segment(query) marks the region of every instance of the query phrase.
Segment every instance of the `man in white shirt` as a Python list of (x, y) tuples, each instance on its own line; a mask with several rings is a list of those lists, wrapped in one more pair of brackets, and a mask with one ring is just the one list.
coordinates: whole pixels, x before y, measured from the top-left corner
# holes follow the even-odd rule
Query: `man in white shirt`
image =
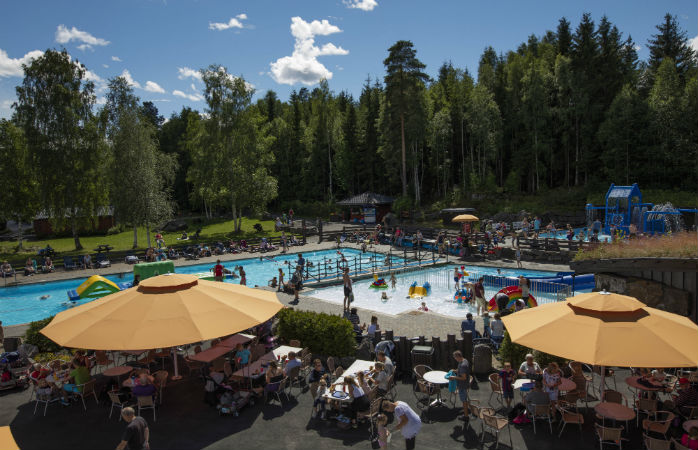
[(407, 403), (400, 401), (393, 402), (387, 401), (383, 401), (383, 407), (386, 411), (393, 412), (397, 426), (393, 429), (394, 432), (399, 430), (405, 439), (406, 450), (411, 450), (415, 449), (415, 445), (416, 437), (420, 430), (422, 423), (420, 417), (410, 407)]
[(291, 351), (288, 355), (288, 359), (284, 367), (284, 374), (288, 376), (293, 368), (302, 366), (301, 365), (301, 361), (296, 358), (296, 356), (295, 352)]

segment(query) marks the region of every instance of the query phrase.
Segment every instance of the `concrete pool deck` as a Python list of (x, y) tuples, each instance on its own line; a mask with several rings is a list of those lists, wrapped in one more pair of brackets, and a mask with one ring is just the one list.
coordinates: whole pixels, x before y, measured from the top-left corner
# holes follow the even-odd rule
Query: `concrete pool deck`
[[(444, 316), (430, 312), (424, 313), (413, 311), (397, 315), (382, 314), (371, 310), (358, 308), (362, 322), (369, 322), (371, 315), (377, 315), (382, 330), (392, 329), (395, 335), (416, 336), (443, 336), (459, 333), (461, 319)], [(19, 284), (26, 284), (83, 278), (96, 274), (107, 275), (131, 272), (134, 266), (121, 262), (114, 262), (110, 268), (69, 271), (60, 270), (56, 272), (28, 277), (18, 276)], [(279, 300), (284, 304), (300, 309), (333, 314), (342, 314), (341, 306), (309, 296), (302, 296), (299, 305), (289, 305), (292, 296), (279, 293)], [(258, 254), (240, 253), (214, 256), (192, 260), (179, 259), (174, 261), (175, 267), (209, 263), (213, 266), (218, 258), (224, 262), (258, 257)], [(482, 266), (516, 268), (516, 262), (509, 260), (485, 261), (474, 259), (462, 260), (455, 258), (449, 258), (449, 262), (462, 262), (468, 265), (478, 265)], [(291, 247), (288, 253), (293, 254), (336, 249), (336, 242), (325, 242), (321, 243), (311, 243), (298, 247)], [(568, 265), (526, 262), (523, 267), (528, 270), (537, 270), (557, 272), (570, 270)], [(29, 324), (4, 326), (5, 337), (23, 336)], [(375, 245), (373, 251), (387, 253), (391, 247), (387, 245)], [(350, 248), (357, 249), (358, 245), (346, 244), (341, 248)], [(281, 251), (264, 253), (275, 255)], [(305, 289), (307, 293), (313, 289)]]

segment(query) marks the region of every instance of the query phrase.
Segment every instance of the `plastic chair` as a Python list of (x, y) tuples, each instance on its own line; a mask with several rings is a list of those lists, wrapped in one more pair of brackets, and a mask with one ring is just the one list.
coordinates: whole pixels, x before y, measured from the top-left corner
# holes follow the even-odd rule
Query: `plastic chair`
[(164, 370), (160, 370), (153, 374), (154, 379), (153, 383), (156, 387), (158, 391), (158, 395), (159, 403), (162, 404), (163, 396), (163, 391), (166, 386), (168, 378), (168, 372)]
[(289, 346), (292, 347), (301, 347), (301, 343), (300, 340), (294, 339), (293, 339), (289, 341)]
[(150, 369), (150, 365), (156, 362), (156, 354), (155, 350), (149, 350), (146, 355), (146, 356), (138, 360), (136, 364), (147, 367), (149, 369)]
[(496, 397), (500, 404), (503, 404), (503, 392), (499, 375), (497, 373), (493, 373), (488, 376), (491, 390), (492, 391), (488, 401), (491, 405), (492, 396), (496, 394)]
[(397, 393), (395, 379), (395, 372), (393, 372), (390, 376), (388, 382), (388, 388), (389, 386), (388, 392), (386, 395), (392, 400), (390, 401), (394, 401), (397, 396)]
[(622, 432), (624, 428), (622, 426), (617, 428), (607, 427), (597, 424), (595, 424), (595, 431), (597, 436), (599, 440), (600, 449), (603, 450), (603, 444), (615, 445), (622, 449)]
[(98, 350), (96, 351), (95, 352), (95, 358), (94, 362), (93, 369), (99, 366), (104, 366), (105, 368), (109, 367), (110, 364), (114, 364), (113, 360), (108, 358), (106, 351), (102, 350)]
[(432, 396), (435, 395), (436, 391), (433, 386), (428, 383), (425, 380), (421, 379), (417, 381), (417, 389), (414, 390), (414, 394), (417, 401), (417, 405), (421, 410), (426, 410), (427, 418), (430, 411), (432, 400)]
[(141, 415), (141, 411), (147, 409), (153, 409), (153, 418), (155, 423), (156, 417), (155, 404), (152, 396), (137, 396), (138, 415)]
[(532, 423), (533, 421), (534, 435), (536, 432), (536, 421), (539, 419), (547, 420), (549, 424), (551, 434), (553, 433), (552, 428), (552, 417), (551, 413), (550, 404), (544, 404), (546, 405), (538, 404), (531, 404), (528, 406), (533, 406), (533, 411), (531, 415)]
[(650, 433), (654, 433), (661, 434), (666, 440), (666, 435), (675, 417), (674, 413), (667, 411), (657, 411), (655, 414), (655, 420), (645, 419), (642, 422), (642, 427), (648, 435)]
[[(125, 406), (127, 406), (125, 402), (122, 401), (117, 392), (113, 391), (108, 391), (108, 395), (111, 401), (110, 413), (109, 414), (109, 419), (111, 419), (114, 407), (117, 407), (121, 412)], [(121, 413), (119, 413), (119, 422), (121, 419)]]
[(48, 404), (59, 400), (59, 397), (54, 397), (52, 393), (46, 394), (40, 394), (37, 392), (35, 396), (35, 402), (34, 415), (36, 413), (37, 408), (40, 403), (44, 404), (44, 411), (43, 416), (45, 416), (48, 408)]
[(556, 409), (561, 413), (560, 431), (557, 437), (560, 437), (564, 429), (567, 424), (575, 424), (579, 426), (580, 434), (582, 433), (582, 426), (584, 422), (584, 417), (576, 410), (576, 406), (571, 404), (567, 404), (563, 402), (559, 402)]
[(671, 438), (670, 442), (673, 444), (674, 448), (674, 450), (690, 450), (690, 449), (682, 444), (674, 438)]
[(483, 425), (482, 438), (481, 440), (484, 444), (485, 435), (485, 431), (488, 430), (495, 434), (496, 442), (495, 449), (498, 448), (499, 440), (499, 432), (505, 428), (509, 429), (510, 443), (511, 447), (513, 448), (513, 441), (511, 435), (511, 429), (509, 426), (509, 422), (507, 418), (499, 416), (486, 413), (483, 413), (482, 416)]
[(603, 392), (602, 401), (613, 403), (622, 404), (620, 405), (628, 406), (628, 402), (625, 396), (621, 393), (617, 391), (613, 390), (607, 390)]
[(292, 388), (293, 390), (294, 385), (298, 385), (299, 391), (303, 388), (301, 386), (301, 382), (300, 371), (301, 367), (298, 366), (291, 369), (287, 375), (288, 382), (287, 383), (289, 389), (289, 393), (292, 393)]
[(280, 395), (283, 393), (286, 397), (288, 401), (289, 399), (288, 395), (285, 392), (285, 388), (287, 377), (286, 377), (281, 380), (273, 383), (269, 383), (265, 386), (264, 391), (264, 398), (265, 404), (269, 396), (275, 396), (281, 407), (283, 404)]
[(643, 441), (644, 445), (647, 450), (671, 450), (671, 446), (672, 442), (668, 440), (657, 439), (649, 436), (647, 434), (643, 434)]
[(432, 371), (432, 368), (426, 365), (420, 364), (415, 366), (414, 365), (413, 371), (415, 375), (417, 380), (423, 379), (423, 375), (427, 372)]

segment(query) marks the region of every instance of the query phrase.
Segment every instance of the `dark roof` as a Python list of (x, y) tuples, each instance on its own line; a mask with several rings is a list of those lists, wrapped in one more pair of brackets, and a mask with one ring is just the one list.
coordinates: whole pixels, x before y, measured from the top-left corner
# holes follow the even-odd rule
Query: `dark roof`
[(341, 201), (337, 202), (337, 204), (347, 206), (377, 205), (390, 204), (395, 200), (391, 197), (371, 192), (364, 192), (366, 193), (359, 194)]

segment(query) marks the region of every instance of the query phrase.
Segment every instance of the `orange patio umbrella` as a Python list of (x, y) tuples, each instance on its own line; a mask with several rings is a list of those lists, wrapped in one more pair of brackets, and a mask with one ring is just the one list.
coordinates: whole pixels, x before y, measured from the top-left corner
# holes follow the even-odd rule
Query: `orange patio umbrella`
[(7, 450), (19, 450), (19, 447), (15, 441), (12, 434), (9, 426), (0, 427), (0, 449)]
[(469, 214), (463, 214), (457, 216), (452, 219), (452, 222), (461, 222), (459, 223), (466, 222), (475, 222), (479, 221), (479, 218), (473, 215)]
[(698, 326), (686, 317), (649, 307), (635, 298), (606, 292), (593, 292), (578, 295), (563, 302), (539, 305), (535, 308), (523, 310), (507, 316), (502, 319), (513, 342), (541, 351), (565, 358), (599, 366), (642, 367), (695, 367), (698, 363)]
[(59, 313), (40, 333), (62, 346), (100, 350), (125, 350), (167, 348), (220, 337), (247, 329), (266, 321), (279, 311), (283, 306), (278, 300), (275, 293), (234, 284), (200, 280), (195, 275), (175, 274), (166, 274), (142, 280), (138, 286), (111, 294), (99, 299)]

